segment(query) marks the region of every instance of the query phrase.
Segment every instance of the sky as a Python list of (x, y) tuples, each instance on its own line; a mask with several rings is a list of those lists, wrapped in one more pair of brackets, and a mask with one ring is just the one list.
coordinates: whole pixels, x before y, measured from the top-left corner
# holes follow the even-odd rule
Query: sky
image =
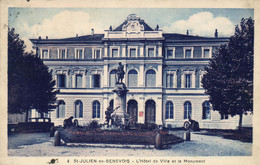
[(254, 18), (254, 10), (250, 9), (220, 8), (216, 9), (212, 8), (163, 8), (9, 8), (8, 13), (8, 17), (9, 27), (15, 28), (16, 33), (18, 33), (27, 46), (26, 50), (29, 51), (32, 49), (32, 44), (28, 39), (41, 37), (45, 38), (47, 35), (49, 39), (73, 37), (77, 34), (80, 36), (90, 34), (92, 27), (96, 33), (102, 33), (109, 28), (110, 25), (115, 28), (125, 21), (129, 14), (136, 14), (142, 18), (149, 25), (154, 28), (158, 25), (163, 32), (186, 34), (187, 29), (190, 35), (196, 35), (210, 37), (214, 36), (215, 29), (218, 29), (219, 37), (228, 37), (234, 34), (235, 25), (239, 24), (241, 19), (250, 17)]

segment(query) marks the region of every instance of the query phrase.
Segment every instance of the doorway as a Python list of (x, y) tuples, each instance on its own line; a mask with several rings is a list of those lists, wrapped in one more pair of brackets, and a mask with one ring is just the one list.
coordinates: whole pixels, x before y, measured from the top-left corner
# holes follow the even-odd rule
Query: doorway
[(145, 124), (147, 125), (151, 124), (155, 124), (155, 119), (156, 105), (155, 101), (151, 100), (147, 100), (149, 101), (146, 101), (145, 106)]

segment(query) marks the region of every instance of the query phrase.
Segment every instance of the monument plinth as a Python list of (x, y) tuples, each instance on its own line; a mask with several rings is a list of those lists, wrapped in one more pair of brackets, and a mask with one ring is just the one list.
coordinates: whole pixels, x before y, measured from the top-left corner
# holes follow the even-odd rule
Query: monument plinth
[(113, 89), (114, 95), (114, 106), (116, 109), (113, 113), (112, 115), (116, 115), (122, 120), (122, 124), (125, 125), (126, 121), (127, 114), (126, 111), (126, 94), (128, 91), (124, 83), (116, 83), (115, 86), (114, 91)]

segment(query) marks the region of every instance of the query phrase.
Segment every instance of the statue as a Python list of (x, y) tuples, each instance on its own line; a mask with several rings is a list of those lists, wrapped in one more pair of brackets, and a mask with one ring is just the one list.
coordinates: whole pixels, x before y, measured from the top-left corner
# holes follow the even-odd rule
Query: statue
[(120, 83), (121, 80), (121, 84), (124, 77), (125, 72), (124, 71), (124, 67), (120, 61), (119, 64), (119, 65), (116, 71), (117, 77), (117, 82), (115, 83)]

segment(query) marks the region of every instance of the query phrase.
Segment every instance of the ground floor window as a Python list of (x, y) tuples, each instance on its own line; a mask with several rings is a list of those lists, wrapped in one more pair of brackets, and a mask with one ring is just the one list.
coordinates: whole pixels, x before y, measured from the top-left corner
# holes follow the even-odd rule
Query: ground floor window
[(202, 120), (203, 119), (210, 119), (211, 117), (210, 107), (210, 103), (207, 101), (205, 101), (202, 106), (203, 110)]
[(81, 101), (79, 100), (75, 102), (75, 118), (83, 118), (83, 105)]
[(227, 120), (229, 117), (227, 114), (221, 114), (221, 120)]
[(59, 118), (65, 118), (65, 102), (63, 101), (59, 101), (57, 109), (57, 113), (56, 117)]
[(190, 102), (188, 101), (184, 103), (184, 119), (188, 119), (191, 118), (192, 110), (192, 106)]
[(173, 114), (174, 110), (173, 103), (170, 101), (169, 100), (166, 104), (166, 110), (165, 119), (173, 119), (174, 117), (174, 112)]
[(93, 108), (92, 118), (100, 118), (100, 105), (99, 101), (95, 101), (94, 100), (93, 105), (92, 109)]

